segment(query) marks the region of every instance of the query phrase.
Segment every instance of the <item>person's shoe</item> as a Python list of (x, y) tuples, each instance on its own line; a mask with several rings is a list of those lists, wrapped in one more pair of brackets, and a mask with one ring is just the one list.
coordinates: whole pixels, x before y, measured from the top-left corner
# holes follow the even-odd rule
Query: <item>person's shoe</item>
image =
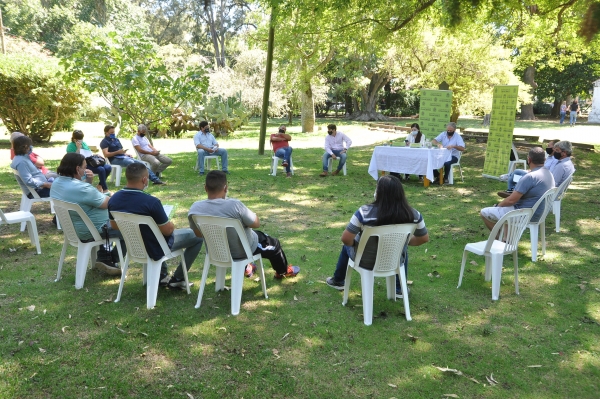
[(322, 177), (326, 177), (328, 176), (328, 172), (326, 171), (324, 171), (318, 176)]
[(108, 275), (115, 276), (120, 276), (121, 274), (121, 269), (115, 266), (115, 265), (112, 261), (108, 260), (97, 260), (95, 264), (95, 267), (99, 270), (103, 272)]
[(444, 179), (444, 184), (449, 184), (449, 180), (448, 179)]
[(293, 177), (292, 176), (291, 172), (287, 172), (287, 173), (286, 177), (289, 178)]
[(512, 193), (513, 192), (504, 191), (501, 191), (497, 192), (497, 195), (503, 198), (508, 198)]
[(167, 183), (159, 179), (152, 182), (154, 183), (152, 184), (157, 185), (164, 185)]
[(199, 171), (199, 176), (204, 176), (205, 173), (202, 171), (200, 173)]
[(333, 277), (328, 277), (326, 280), (326, 284), (331, 287), (339, 291), (343, 291), (344, 289), (344, 282), (339, 282), (335, 281)]
[(223, 170), (224, 173), (229, 175), (231, 173), (227, 170)]
[(340, 172), (339, 170), (336, 170), (332, 172), (333, 177), (334, 176), (337, 176)]
[[(403, 299), (403, 294), (401, 288), (397, 288), (396, 291), (396, 299)], [(411, 288), (407, 287), (408, 295), (410, 295), (410, 289)]]
[(245, 272), (246, 273), (244, 273), (247, 278), (251, 278), (256, 270), (257, 270), (257, 266), (253, 263), (249, 263), (246, 267)]
[(282, 166), (284, 167), (287, 167), (289, 165), (288, 161), (283, 160), (285, 161), (282, 162)]
[[(179, 280), (174, 277), (172, 277), (169, 282), (168, 285), (169, 288), (176, 289), (186, 289), (186, 283), (184, 279), (180, 280)], [(193, 286), (193, 283), (189, 283), (189, 287)]]
[(423, 182), (424, 180), (424, 178), (423, 177), (419, 177), (419, 182)]
[(300, 268), (298, 266), (288, 265), (287, 270), (285, 274), (280, 274), (276, 272), (274, 278), (277, 279), (281, 279), (295, 276), (300, 272)]
[(159, 286), (162, 287), (167, 287), (171, 279), (171, 277), (167, 274), (161, 274), (159, 280)]
[(441, 184), (439, 182), (439, 178), (434, 179), (431, 183), (433, 185), (437, 185)]
[(508, 181), (509, 176), (508, 174), (504, 174), (499, 177), (500, 182), (501, 181), (504, 182)]

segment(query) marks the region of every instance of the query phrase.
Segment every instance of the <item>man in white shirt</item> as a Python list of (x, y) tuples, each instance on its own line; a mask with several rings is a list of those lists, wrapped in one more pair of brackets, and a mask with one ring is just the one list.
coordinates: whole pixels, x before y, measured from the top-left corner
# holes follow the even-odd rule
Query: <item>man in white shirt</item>
[(148, 129), (145, 124), (138, 125), (137, 135), (132, 138), (132, 144), (140, 156), (141, 160), (149, 163), (153, 172), (158, 175), (164, 171), (172, 163), (172, 159), (164, 155), (160, 154), (160, 150), (158, 150), (150, 144), (149, 140), (145, 137), (148, 133)]
[(333, 160), (339, 159), (339, 163), (337, 169), (331, 173), (334, 175), (338, 175), (346, 162), (347, 156), (347, 150), (351, 147), (352, 142), (348, 136), (341, 132), (337, 131), (337, 128), (335, 124), (328, 124), (328, 135), (325, 139), (325, 147), (324, 145), (325, 152), (323, 156), (323, 172), (319, 175), (322, 177), (328, 176), (328, 164), (329, 158), (333, 158)]
[(222, 171), (229, 175), (228, 166), (228, 155), (227, 150), (220, 148), (218, 143), (215, 138), (210, 132), (210, 128), (207, 121), (202, 121), (200, 124), (200, 130), (194, 137), (194, 142), (198, 155), (199, 174), (200, 176), (204, 175), (204, 158), (207, 156), (217, 155), (221, 157)]
[[(436, 145), (440, 148), (445, 148), (451, 150), (451, 159), (444, 163), (444, 183), (448, 184), (448, 176), (450, 171), (451, 165), (457, 163), (461, 152), (465, 150), (465, 144), (461, 136), (455, 133), (456, 131), (456, 123), (451, 122), (446, 125), (447, 129), (446, 131), (439, 134), (436, 138), (432, 140), (432, 144)], [(439, 171), (434, 169), (434, 184), (439, 181)]]

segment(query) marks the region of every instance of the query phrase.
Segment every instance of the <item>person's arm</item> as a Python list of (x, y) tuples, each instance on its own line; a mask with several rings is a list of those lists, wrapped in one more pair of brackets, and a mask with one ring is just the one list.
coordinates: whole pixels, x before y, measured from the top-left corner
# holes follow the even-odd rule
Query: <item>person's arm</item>
[(330, 141), (331, 136), (328, 135), (325, 139), (325, 142), (324, 149), (328, 154), (333, 156), (335, 160), (335, 156), (333, 153), (331, 149), (331, 145)]
[(98, 207), (98, 208), (103, 209), (108, 209), (108, 204), (110, 197), (106, 196), (105, 197), (103, 201)]
[(524, 194), (517, 191), (515, 189), (510, 196), (504, 199), (504, 200), (497, 204), (498, 207), (506, 207), (513, 206), (520, 200), (523, 195)]
[(111, 158), (117, 155), (125, 154), (126, 150), (125, 150), (122, 148), (118, 150), (113, 152), (109, 152), (108, 149), (108, 147), (106, 147), (101, 149), (105, 158)]
[[(32, 152), (30, 154), (30, 159), (32, 162), (36, 167), (36, 168), (41, 169), (45, 166), (45, 162), (43, 158), (36, 153)], [(35, 159), (35, 160), (33, 159), (34, 157)]]
[(280, 134), (272, 135), (271, 137), (271, 141), (275, 141), (279, 142), (284, 141), (291, 141), (292, 139), (290, 135), (288, 134), (278, 133)]
[(201, 136), (203, 133), (201, 132), (194, 137), (194, 142), (196, 149), (201, 149), (207, 152), (211, 152), (212, 154), (212, 148), (205, 146), (202, 144), (201, 143)]
[(346, 144), (346, 148), (345, 148), (344, 152), (348, 152), (346, 151), (351, 147), (352, 143), (351, 139), (346, 135), (344, 134), (342, 139), (345, 144)]
[(426, 234), (418, 237), (413, 235), (410, 239), (408, 245), (413, 246), (418, 246), (428, 242), (429, 241), (429, 237), (428, 233)]
[(203, 236), (201, 232), (196, 228), (198, 227), (193, 227), (192, 229), (193, 231), (196, 236), (196, 237), (203, 238)]
[(256, 228), (260, 227), (260, 222), (258, 216), (255, 216), (255, 219), (253, 223), (249, 225), (247, 225), (247, 227), (252, 228)]
[(162, 225), (158, 225), (159, 229), (163, 235), (163, 236), (167, 237), (174, 233), (175, 228), (174, 225), (172, 221), (168, 221), (168, 222)]
[[(34, 177), (26, 162), (21, 162), (16, 166), (16, 170), (18, 171), (22, 181), (29, 187), (36, 189), (43, 188), (50, 188), (52, 184), (48, 182), (44, 179), (41, 179)], [(32, 164), (36, 170), (35, 165)], [(42, 176), (40, 171), (41, 177)]]
[(345, 229), (342, 235), (341, 240), (343, 244), (348, 246), (352, 246), (354, 245), (354, 241), (357, 234), (355, 234)]

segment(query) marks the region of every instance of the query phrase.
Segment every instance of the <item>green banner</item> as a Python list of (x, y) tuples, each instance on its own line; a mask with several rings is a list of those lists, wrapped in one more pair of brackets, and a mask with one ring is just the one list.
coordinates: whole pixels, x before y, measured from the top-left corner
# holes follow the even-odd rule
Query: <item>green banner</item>
[(450, 119), (452, 103), (452, 91), (446, 90), (438, 90), (422, 89), (420, 94), (419, 124), (422, 133), (431, 139), (436, 137), (440, 133), (446, 129), (446, 126)]
[(516, 107), (518, 92), (518, 86), (495, 86), (493, 92), (492, 111), (483, 172), (483, 176), (493, 178), (497, 178), (501, 175), (507, 173), (512, 145), (512, 139), (515, 122)]

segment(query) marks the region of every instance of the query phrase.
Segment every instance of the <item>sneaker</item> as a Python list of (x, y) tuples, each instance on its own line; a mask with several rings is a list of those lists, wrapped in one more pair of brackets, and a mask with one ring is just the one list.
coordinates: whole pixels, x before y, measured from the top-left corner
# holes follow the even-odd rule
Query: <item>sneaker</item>
[(500, 182), (501, 181), (504, 182), (508, 181), (509, 176), (508, 174), (504, 174), (499, 177)]
[(156, 180), (152, 183), (155, 185), (164, 185), (167, 183), (159, 179), (157, 180)]
[(332, 172), (333, 177), (334, 176), (337, 176), (340, 172), (339, 170), (336, 170)]
[(287, 172), (287, 173), (286, 177), (289, 178), (293, 177), (292, 176), (291, 172)]
[(120, 276), (121, 274), (121, 269), (116, 266), (115, 265), (111, 260), (97, 260), (95, 264), (95, 267), (99, 270), (103, 272), (108, 275), (115, 276)]
[(282, 162), (282, 166), (284, 167), (287, 167), (289, 165), (288, 161), (283, 160), (285, 161)]
[[(186, 284), (184, 279), (180, 280), (179, 280), (174, 277), (172, 277), (169, 282), (168, 284), (169, 288), (178, 289), (186, 289)], [(193, 283), (189, 283), (190, 288), (192, 285), (193, 287)]]
[(202, 171), (200, 173), (199, 171), (199, 176), (204, 176), (205, 173)]
[(449, 184), (449, 180), (448, 179), (444, 179), (444, 184)]
[(497, 195), (503, 198), (508, 198), (512, 193), (513, 192), (504, 191), (501, 191), (497, 192)]
[(257, 270), (257, 266), (253, 263), (249, 263), (246, 267), (245, 271), (245, 275), (247, 278), (251, 278), (256, 270)]
[[(396, 299), (403, 299), (403, 294), (401, 288), (397, 288), (396, 291)], [(410, 295), (410, 289), (411, 288), (407, 287), (408, 295)]]
[(335, 281), (333, 277), (328, 277), (326, 280), (326, 284), (331, 287), (339, 291), (345, 290), (344, 289), (344, 282), (339, 282)]
[(223, 170), (224, 173), (229, 175), (231, 173), (227, 170)]
[(288, 265), (287, 272), (284, 274), (280, 274), (276, 272), (274, 278), (277, 279), (281, 279), (289, 277), (293, 277), (297, 275), (300, 271), (300, 269), (298, 266)]
[(159, 282), (159, 286), (162, 287), (167, 287), (170, 281), (171, 277), (167, 274), (161, 274), (160, 277)]
[(322, 177), (326, 177), (328, 176), (328, 172), (326, 171), (324, 171), (318, 176)]

